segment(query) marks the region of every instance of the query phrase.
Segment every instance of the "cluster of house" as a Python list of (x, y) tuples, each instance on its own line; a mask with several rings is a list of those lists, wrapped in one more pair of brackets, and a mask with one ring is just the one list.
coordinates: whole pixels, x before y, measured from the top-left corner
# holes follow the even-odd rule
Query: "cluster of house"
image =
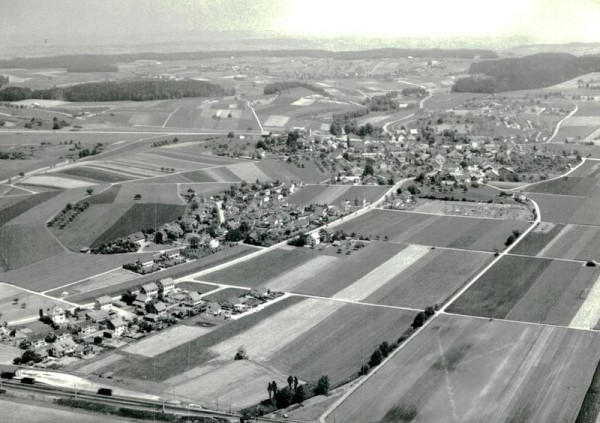
[[(147, 274), (178, 265), (187, 262), (186, 258), (181, 255), (179, 250), (173, 250), (171, 251), (166, 251), (155, 254), (150, 261), (144, 262), (138, 260), (132, 263), (127, 263), (123, 265), (123, 268), (140, 274)], [(129, 236), (131, 237), (137, 235), (134, 234)]]
[(50, 357), (59, 358), (67, 355), (80, 358), (92, 354), (97, 354), (108, 348), (116, 348), (144, 337), (150, 330), (161, 330), (184, 319), (203, 313), (212, 316), (228, 316), (246, 312), (282, 295), (262, 287), (258, 287), (239, 297), (234, 296), (221, 301), (204, 301), (199, 293), (176, 287), (172, 278), (164, 278), (159, 281), (145, 284), (139, 288), (128, 292), (132, 299), (129, 304), (122, 299), (117, 301), (107, 295), (96, 299), (92, 309), (79, 309), (67, 310), (59, 305), (47, 310), (42, 320), (17, 328), (0, 327), (0, 341), (18, 345), (25, 350), (29, 349), (39, 355), (45, 364), (53, 363)]

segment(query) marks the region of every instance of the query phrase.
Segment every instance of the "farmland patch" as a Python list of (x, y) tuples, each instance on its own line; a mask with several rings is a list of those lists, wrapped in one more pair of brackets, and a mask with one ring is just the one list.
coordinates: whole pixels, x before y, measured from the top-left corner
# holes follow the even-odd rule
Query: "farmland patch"
[(31, 226), (21, 225), (6, 225), (0, 228), (0, 258), (2, 262), (0, 267), (3, 267), (5, 271), (17, 269), (59, 254), (64, 251), (62, 247), (42, 225)]
[(587, 292), (591, 289), (599, 274), (597, 268), (586, 267), (579, 263), (509, 255), (504, 257), (487, 272), (447, 309), (455, 313), (540, 323), (568, 325), (583, 304)]
[(55, 172), (57, 174), (61, 174), (77, 176), (99, 181), (104, 182), (110, 183), (121, 182), (129, 180), (134, 177), (130, 175), (126, 175), (105, 170), (90, 167), (86, 166), (77, 166)]
[(386, 422), (413, 421), (469, 422), (473, 421), (504, 422), (512, 421), (559, 422), (571, 422), (575, 420), (599, 357), (600, 340), (594, 333), (554, 328), (442, 315), (389, 361), (384, 367), (353, 393), (327, 417), (327, 422), (342, 421)]
[(193, 340), (212, 331), (215, 327), (207, 327), (184, 325), (176, 325), (161, 332), (131, 344), (124, 348), (123, 351), (133, 354), (141, 355), (145, 357), (154, 357)]

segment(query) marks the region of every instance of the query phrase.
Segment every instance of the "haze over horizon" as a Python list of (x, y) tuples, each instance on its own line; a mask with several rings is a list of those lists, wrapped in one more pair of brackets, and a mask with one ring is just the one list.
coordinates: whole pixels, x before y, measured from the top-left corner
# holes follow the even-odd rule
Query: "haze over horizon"
[(366, 47), (379, 45), (374, 40), (404, 39), (413, 40), (413, 46), (455, 47), (461, 43), (468, 47), (484, 47), (497, 48), (526, 44), (556, 44), (600, 41), (600, 2), (592, 0), (576, 0), (569, 2), (557, 0), (422, 0), (418, 2), (379, 0), (367, 2), (340, 0), (104, 0), (59, 0), (51, 3), (40, 0), (4, 0), (0, 17), (0, 47), (9, 47), (45, 44), (53, 45), (62, 44), (97, 45), (105, 44), (124, 45), (182, 41), (239, 40), (246, 37), (269, 39), (282, 38), (321, 41), (325, 48), (332, 48), (334, 39), (362, 40)]

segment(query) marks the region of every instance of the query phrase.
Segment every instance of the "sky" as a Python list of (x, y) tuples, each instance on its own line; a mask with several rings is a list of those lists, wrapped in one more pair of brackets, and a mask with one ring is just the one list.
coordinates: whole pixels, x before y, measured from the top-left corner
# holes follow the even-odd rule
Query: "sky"
[(5, 44), (27, 37), (33, 39), (61, 35), (83, 40), (90, 39), (116, 40), (120, 37), (137, 36), (141, 39), (145, 36), (186, 31), (250, 31), (267, 36), (310, 37), (348, 37), (425, 38), (448, 39), (453, 37), (484, 38), (518, 37), (541, 43), (600, 42), (600, 0), (356, 0), (51, 0), (0, 0), (0, 37)]

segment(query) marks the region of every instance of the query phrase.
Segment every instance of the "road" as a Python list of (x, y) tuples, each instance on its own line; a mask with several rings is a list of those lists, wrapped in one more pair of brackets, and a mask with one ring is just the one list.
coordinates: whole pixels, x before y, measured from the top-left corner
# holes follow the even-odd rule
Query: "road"
[(556, 127), (553, 134), (552, 135), (546, 142), (552, 142), (553, 140), (557, 135), (563, 123), (564, 122), (575, 114), (578, 110), (578, 104), (574, 102), (572, 102), (575, 106), (574, 110), (570, 112), (567, 116), (557, 123)]

